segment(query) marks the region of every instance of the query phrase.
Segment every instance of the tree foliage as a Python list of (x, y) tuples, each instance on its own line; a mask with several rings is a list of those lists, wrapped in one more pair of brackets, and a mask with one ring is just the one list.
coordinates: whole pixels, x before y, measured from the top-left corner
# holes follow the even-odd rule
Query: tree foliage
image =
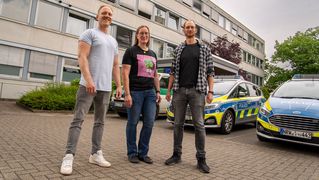
[(218, 37), (213, 41), (214, 42), (209, 44), (211, 51), (211, 53), (227, 60), (236, 64), (239, 64), (241, 61), (241, 53), (240, 44), (236, 42), (232, 42), (228, 41), (227, 36), (225, 35), (222, 37)]
[(311, 28), (303, 32), (297, 32), (294, 36), (287, 39), (282, 43), (276, 41), (275, 48), (276, 50), (272, 58), (274, 62), (289, 62), (294, 73), (304, 73), (302, 74), (309, 73), (307, 74), (319, 73), (319, 27), (315, 28)]
[[(272, 58), (271, 64), (266, 61), (265, 67), (266, 71), (266, 76), (265, 78), (267, 81), (265, 88), (270, 92), (277, 88), (279, 85), (288, 80), (295, 74), (319, 74), (319, 27), (309, 29), (304, 32), (297, 32), (294, 36), (287, 38), (284, 42), (280, 43), (276, 40), (275, 48), (275, 52)], [(290, 69), (285, 69), (274, 65), (279, 62), (286, 63), (290, 63)]]

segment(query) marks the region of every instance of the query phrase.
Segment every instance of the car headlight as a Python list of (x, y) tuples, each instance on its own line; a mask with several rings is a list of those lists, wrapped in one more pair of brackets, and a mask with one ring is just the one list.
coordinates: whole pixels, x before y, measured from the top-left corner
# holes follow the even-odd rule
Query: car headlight
[(213, 104), (209, 104), (205, 106), (205, 109), (215, 109), (219, 107), (220, 105), (220, 103), (211, 103)]
[(261, 114), (267, 117), (270, 115), (270, 111), (264, 106), (262, 106), (259, 111)]

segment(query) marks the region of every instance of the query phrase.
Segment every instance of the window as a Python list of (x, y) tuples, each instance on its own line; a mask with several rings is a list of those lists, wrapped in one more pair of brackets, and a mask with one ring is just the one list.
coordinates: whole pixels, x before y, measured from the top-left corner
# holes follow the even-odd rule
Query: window
[(257, 90), (259, 89), (255, 86), (251, 84), (247, 84), (249, 83), (245, 84), (247, 85), (249, 92), (250, 96), (253, 97), (260, 96), (260, 91)]
[(56, 75), (57, 65), (57, 61), (58, 57), (55, 55), (48, 54), (39, 52), (31, 51), (29, 66), (29, 69), (30, 77), (33, 78), (41, 79), (54, 80), (54, 76)]
[(212, 8), (211, 14), (211, 18), (213, 21), (217, 23), (219, 20), (219, 16), (218, 12), (213, 9)]
[(210, 42), (211, 38), (210, 37), (210, 32), (204, 29), (202, 29), (202, 35), (201, 33), (202, 36), (201, 37), (203, 41)]
[(82, 17), (75, 14), (70, 13), (67, 21), (67, 25), (66, 32), (75, 35), (80, 36), (85, 30), (89, 28), (89, 19), (87, 18)]
[(248, 95), (248, 91), (246, 86), (245, 83), (242, 83), (238, 85), (238, 96), (241, 97), (246, 97)]
[(238, 37), (242, 38), (243, 36), (243, 31), (239, 26), (238, 29), (238, 35), (237, 33)]
[(163, 25), (165, 25), (165, 20), (166, 12), (158, 7), (156, 7), (155, 10), (155, 21)]
[(183, 3), (191, 7), (192, 5), (192, 0), (183, 0)]
[(247, 57), (246, 59), (247, 55), (247, 52), (246, 51), (242, 51), (242, 60), (246, 62), (247, 61)]
[(178, 28), (178, 26), (179, 18), (171, 14), (169, 14), (168, 23), (168, 27), (173, 28), (171, 29), (177, 30)]
[(119, 0), (119, 4), (124, 7), (130, 10), (134, 11), (136, 8), (135, 9), (136, 5), (136, 0)]
[(47, 2), (40, 1), (39, 0), (38, 5), (36, 20), (36, 25), (38, 25), (46, 28), (53, 29), (59, 31), (61, 26), (62, 16), (63, 10), (62, 8)]
[(183, 28), (184, 24), (186, 21), (187, 20), (183, 18), (179, 18), (181, 19), (180, 22), (180, 32), (183, 32)]
[(200, 39), (201, 36), (200, 35), (201, 27), (197, 25), (196, 26), (197, 32), (195, 36), (196, 38)]
[(163, 58), (163, 54), (164, 42), (159, 40), (153, 39), (153, 46), (152, 48), (155, 53), (156, 53), (158, 59), (159, 58)]
[(232, 24), (232, 31), (231, 29), (232, 34), (236, 36), (237, 34), (237, 25), (236, 24)]
[(219, 13), (219, 17), (218, 22), (219, 26), (224, 28), (225, 26), (225, 18), (221, 15)]
[(212, 43), (217, 39), (217, 35), (216, 35), (213, 33), (211, 33), (211, 43)]
[(193, 7), (195, 11), (200, 12), (201, 12), (202, 8), (202, 6), (201, 1), (197, 0), (193, 0)]
[(173, 52), (177, 46), (176, 45), (168, 44), (167, 43), (166, 53), (165, 54), (165, 58), (169, 58), (173, 57)]
[(246, 43), (248, 39), (248, 33), (244, 31), (243, 34), (243, 39)]
[(210, 6), (206, 5), (208, 4), (203, 4), (203, 15), (208, 18), (209, 18), (211, 13), (211, 9)]
[(124, 28), (120, 26), (117, 26), (116, 39), (118, 43), (118, 46), (122, 48), (127, 48), (131, 46), (132, 44), (132, 31), (128, 29)]
[(153, 3), (147, 0), (139, 0), (138, 9), (138, 14), (146, 18), (151, 19), (151, 17), (153, 9)]
[(20, 74), (20, 72), (23, 66), (25, 54), (25, 50), (18, 48), (11, 47), (2, 45), (0, 45), (0, 74), (4, 75), (15, 76), (19, 76)]
[(231, 32), (231, 22), (227, 19), (226, 18), (225, 25), (225, 29), (230, 32)]
[(75, 59), (64, 58), (64, 63), (63, 70), (62, 81), (70, 82), (75, 79), (79, 79), (81, 76), (81, 74), (79, 66), (78, 61)]
[(24, 22), (28, 22), (31, 4), (31, 0), (26, 0), (20, 1), (22, 0), (0, 0), (0, 15), (4, 17), (10, 18), (16, 20)]

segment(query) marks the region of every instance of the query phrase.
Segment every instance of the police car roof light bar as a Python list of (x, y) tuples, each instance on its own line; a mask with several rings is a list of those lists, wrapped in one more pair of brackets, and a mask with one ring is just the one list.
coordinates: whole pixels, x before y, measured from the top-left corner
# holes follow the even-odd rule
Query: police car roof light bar
[(306, 80), (304, 79), (312, 80), (316, 80), (314, 79), (319, 80), (319, 74), (296, 74), (291, 78), (294, 80)]
[(227, 79), (225, 80), (230, 79), (240, 79), (244, 80), (244, 78), (242, 76), (238, 75), (222, 75), (220, 76), (215, 76), (214, 79), (221, 79), (219, 80)]

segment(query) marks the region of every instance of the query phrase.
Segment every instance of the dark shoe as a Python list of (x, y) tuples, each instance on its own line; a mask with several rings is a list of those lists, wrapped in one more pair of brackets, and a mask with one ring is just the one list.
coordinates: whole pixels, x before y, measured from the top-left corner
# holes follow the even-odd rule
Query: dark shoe
[(165, 161), (166, 166), (167, 165), (171, 165), (176, 164), (181, 162), (181, 155), (177, 155), (179, 154), (174, 152), (172, 156), (168, 159)]
[(128, 156), (128, 160), (132, 163), (139, 163), (139, 160), (137, 156), (131, 155), (133, 156)]
[(200, 172), (205, 173), (209, 173), (210, 172), (210, 168), (209, 167), (206, 163), (206, 158), (198, 158), (197, 168), (198, 168)]
[(148, 156), (144, 156), (146, 157), (140, 157), (138, 158), (139, 160), (149, 164), (153, 164), (153, 160)]

